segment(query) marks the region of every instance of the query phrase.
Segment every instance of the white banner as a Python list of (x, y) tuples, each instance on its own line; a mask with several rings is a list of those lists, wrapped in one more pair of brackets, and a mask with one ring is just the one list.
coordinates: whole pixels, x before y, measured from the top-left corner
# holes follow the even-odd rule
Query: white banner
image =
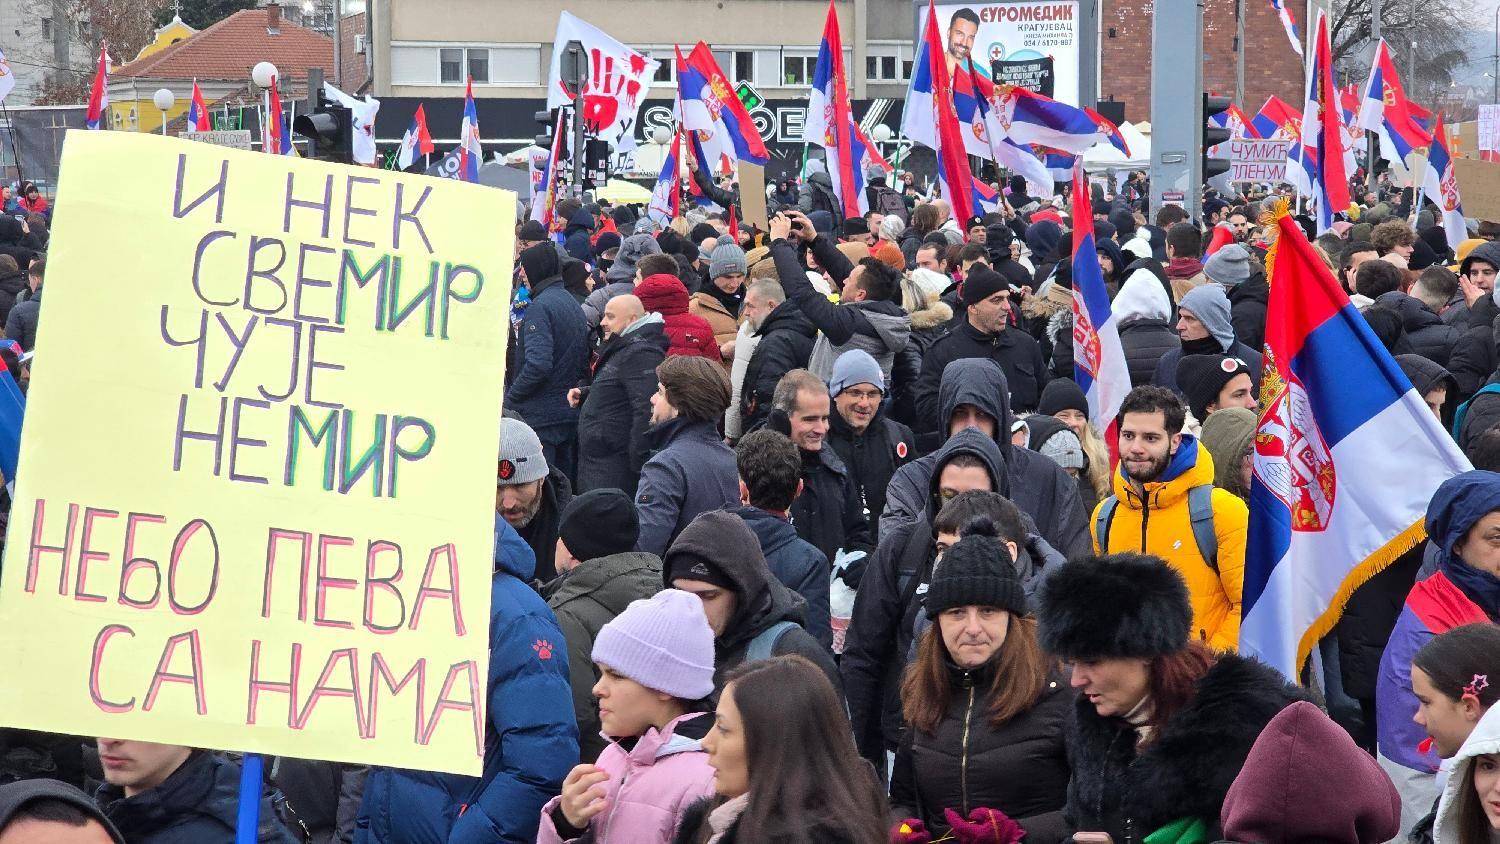
[(3, 52), (0, 52), (0, 102), (7, 96), (17, 84), (13, 72), (4, 56)]
[[(990, 3), (938, 3), (936, 12), (945, 50), (956, 58), (955, 47), (977, 65), (986, 78), (991, 77), (991, 62), (1035, 60), (1051, 56), (1054, 60), (1054, 99), (1073, 105), (1079, 105), (1079, 66), (1080, 58), (1078, 24), (1079, 3), (1075, 0), (1022, 0), (1018, 2)], [(977, 27), (967, 16), (954, 18), (963, 9), (978, 19)], [(972, 47), (963, 46), (972, 37)]]
[(376, 160), (376, 147), (374, 138), (373, 127), (381, 102), (367, 95), (361, 101), (350, 96), (325, 81), (324, 86), (325, 96), (350, 109), (352, 113), (352, 152), (354, 162), (358, 164), (373, 164)]
[(1241, 182), (1265, 182), (1278, 183), (1286, 181), (1286, 168), (1291, 140), (1233, 139), (1225, 144), (1228, 148), (1231, 167), (1229, 173), (1230, 181)]
[(633, 137), (639, 106), (657, 70), (658, 62), (631, 49), (597, 28), (564, 10), (560, 15), (549, 72), (547, 106), (551, 109), (572, 104), (572, 98), (561, 82), (561, 61), (568, 42), (575, 40), (582, 42), (587, 57), (588, 77), (583, 94), (583, 113), (589, 133), (616, 147), (623, 132)]
[(1500, 151), (1500, 105), (1490, 104), (1486, 104), (1478, 106), (1478, 149), (1482, 152), (1488, 151), (1492, 152)]

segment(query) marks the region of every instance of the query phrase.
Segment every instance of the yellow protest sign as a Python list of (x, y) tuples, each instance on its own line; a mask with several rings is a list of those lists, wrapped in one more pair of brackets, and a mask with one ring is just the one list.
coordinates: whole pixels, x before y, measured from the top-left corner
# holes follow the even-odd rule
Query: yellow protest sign
[(31, 729), (477, 774), (482, 762), (494, 517), (493, 501), (515, 212), (512, 193), (424, 177), (246, 152), (149, 135), (74, 131), (67, 135), (0, 599), (0, 724)]

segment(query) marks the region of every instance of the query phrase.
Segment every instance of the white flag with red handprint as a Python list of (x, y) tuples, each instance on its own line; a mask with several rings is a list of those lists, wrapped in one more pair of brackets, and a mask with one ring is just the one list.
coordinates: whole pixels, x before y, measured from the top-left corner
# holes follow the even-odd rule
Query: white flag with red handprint
[(571, 105), (574, 93), (563, 84), (561, 78), (561, 60), (568, 41), (581, 41), (587, 55), (588, 77), (583, 93), (583, 115), (588, 133), (618, 147), (622, 134), (629, 133), (633, 137), (639, 106), (657, 70), (658, 62), (626, 46), (597, 28), (564, 10), (560, 16), (549, 73), (547, 105), (549, 109)]

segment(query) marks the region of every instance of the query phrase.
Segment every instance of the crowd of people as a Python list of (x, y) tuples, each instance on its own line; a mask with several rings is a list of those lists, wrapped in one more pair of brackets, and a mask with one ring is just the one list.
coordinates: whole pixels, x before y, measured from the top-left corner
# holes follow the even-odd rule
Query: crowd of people
[[(520, 224), (497, 477), (484, 773), (479, 778), (285, 758), (266, 760), (261, 842), (986, 842), (1483, 842), (1500, 830), (1500, 537), (1500, 225), (1485, 223), (1454, 252), (1430, 210), (1408, 208), (1410, 194), (1374, 191), (1314, 245), (1379, 339), (1477, 468), (1445, 482), (1429, 504), (1426, 541), (1357, 589), (1302, 676), (1290, 678), (1237, 653), (1268, 287), (1266, 214), (1275, 195), (1207, 196), (1202, 221), (1169, 204), (1147, 219), (1143, 177), (1081, 197), (1032, 197), (1012, 179), (1000, 211), (961, 221), (946, 203), (868, 172), (868, 215), (843, 219), (823, 172), (771, 186), (765, 231), (700, 208), (659, 223), (630, 207), (562, 200), (560, 238), (532, 220)], [(232, 755), (175, 745), (0, 731), (0, 841), (229, 842), (233, 837), (240, 765)], [(1133, 384), (1106, 442), (1073, 375), (1071, 203), (1086, 203)], [(39, 310), (42, 261), (13, 251), (45, 252), (45, 218), (11, 234), (0, 216), (0, 303), (7, 337), (29, 352)], [(693, 172), (703, 196), (729, 208), (739, 190)], [(6, 303), (7, 279), (23, 265), (32, 273), (22, 304)]]

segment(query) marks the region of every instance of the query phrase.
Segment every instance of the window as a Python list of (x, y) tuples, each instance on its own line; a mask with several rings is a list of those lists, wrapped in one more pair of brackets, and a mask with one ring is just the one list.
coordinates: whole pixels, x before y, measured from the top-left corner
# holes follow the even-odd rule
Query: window
[(445, 83), (462, 83), (464, 52), (463, 48), (441, 48), (440, 53), (440, 82)]
[(476, 82), (488, 83), (490, 79), (490, 72), (489, 51), (485, 49), (471, 49), (467, 51), (467, 64), (469, 76)]
[(52, 22), (52, 18), (41, 18), (41, 25), (42, 39), (50, 41), (53, 37)]
[(897, 56), (879, 56), (869, 55), (867, 59), (866, 76), (869, 81), (897, 81), (901, 78), (897, 76), (898, 63)]
[(902, 60), (902, 80), (910, 80), (912, 74), (913, 60)]
[(750, 51), (736, 51), (734, 55), (733, 76), (738, 81), (754, 82), (754, 53)]
[(782, 84), (788, 86), (808, 85), (815, 74), (817, 57), (815, 55), (807, 56), (783, 55), (783, 73)]

